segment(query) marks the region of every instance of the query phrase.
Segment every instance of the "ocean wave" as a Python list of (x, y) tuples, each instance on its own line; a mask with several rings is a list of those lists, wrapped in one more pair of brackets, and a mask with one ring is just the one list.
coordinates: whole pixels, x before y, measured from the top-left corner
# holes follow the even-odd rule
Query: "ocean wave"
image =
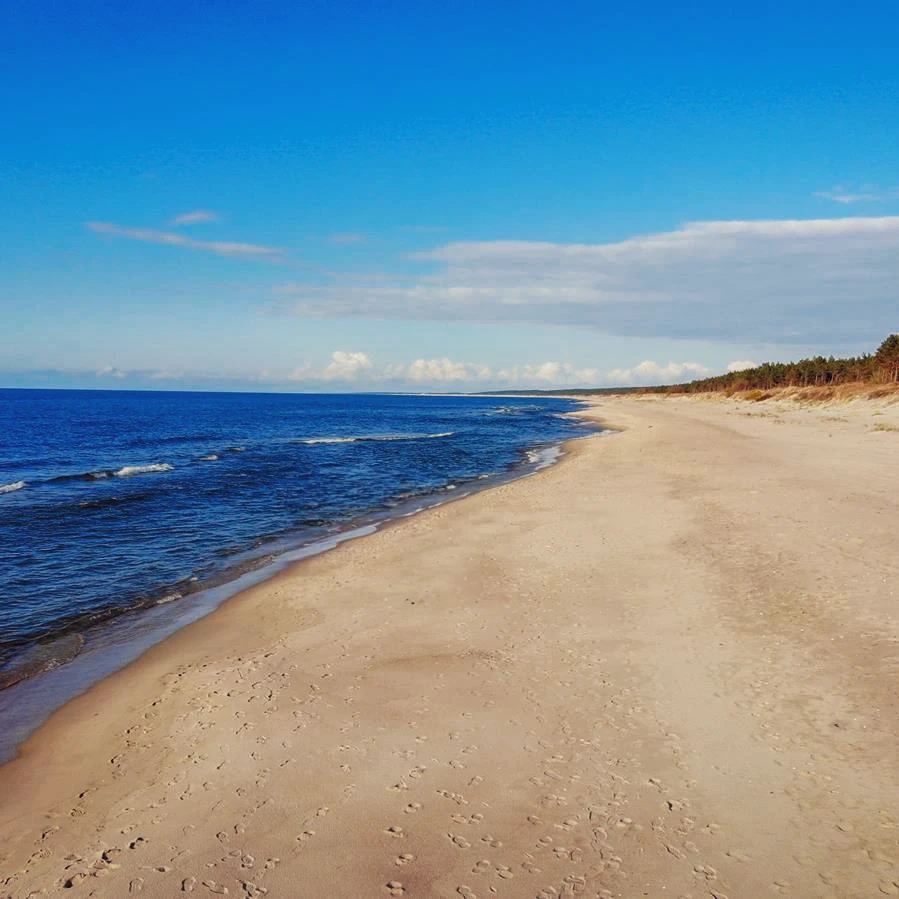
[(22, 480), (16, 482), (0, 485), (0, 494), (4, 494), (14, 492), (24, 488), (26, 486), (26, 482)]
[(339, 444), (363, 442), (381, 442), (408, 441), (432, 439), (451, 437), (456, 432), (442, 432), (430, 434), (398, 434), (376, 435), (361, 435), (337, 437), (321, 437), (298, 439), (297, 442), (307, 445), (330, 444)]
[(538, 414), (544, 410), (544, 406), (521, 405), (523, 406), (503, 406), (497, 407), (485, 413), (487, 416), (513, 415), (533, 415)]
[(126, 466), (116, 469), (106, 469), (69, 474), (59, 475), (48, 479), (45, 483), (62, 483), (72, 481), (90, 481), (103, 480), (113, 477), (128, 477), (146, 473), (167, 472), (173, 470), (173, 466), (168, 463), (154, 463), (146, 465)]
[(122, 505), (128, 503), (141, 501), (151, 497), (152, 493), (139, 493), (122, 496), (114, 496), (88, 500), (78, 501), (78, 507), (86, 510), (99, 509)]
[(154, 464), (134, 466), (126, 466), (114, 472), (113, 475), (117, 477), (128, 477), (146, 473), (168, 472), (173, 470), (173, 466), (168, 463), (154, 463)]
[(562, 449), (560, 445), (554, 445), (536, 449), (526, 450), (525, 454), (528, 463), (533, 464), (536, 470), (539, 470), (548, 467), (558, 460), (562, 453)]
[(218, 461), (220, 457), (216, 454), (213, 453), (199, 457), (199, 461)]
[(72, 481), (89, 481), (106, 479), (114, 475), (115, 472), (111, 470), (98, 470), (96, 471), (59, 475), (48, 479), (45, 483), (62, 483)]

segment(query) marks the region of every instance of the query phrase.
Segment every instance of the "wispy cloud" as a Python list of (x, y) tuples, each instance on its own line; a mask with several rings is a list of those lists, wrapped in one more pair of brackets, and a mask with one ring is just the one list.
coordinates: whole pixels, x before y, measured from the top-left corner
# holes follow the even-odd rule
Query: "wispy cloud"
[(108, 365), (101, 368), (95, 372), (97, 377), (112, 377), (118, 379), (123, 379), (128, 376), (128, 372), (113, 366)]
[(280, 261), (285, 251), (279, 248), (240, 242), (196, 240), (179, 233), (169, 232), (152, 229), (123, 227), (112, 223), (95, 221), (86, 223), (86, 227), (96, 233), (139, 241), (180, 247), (213, 253), (220, 256)]
[(331, 243), (338, 244), (351, 244), (365, 242), (365, 235), (360, 233), (336, 233), (329, 235), (328, 239)]
[(412, 261), (431, 264), (431, 272), (413, 280), (373, 278), (369, 282), (280, 284), (273, 288), (278, 312), (323, 317), (355, 317), (536, 323), (591, 328), (616, 336), (695, 338), (741, 343), (843, 343), (875, 340), (895, 326), (896, 284), (899, 280), (899, 216), (794, 220), (716, 221), (686, 224), (677, 229), (604, 244), (564, 244), (518, 241), (454, 242), (411, 256)]
[(858, 203), (875, 202), (882, 202), (899, 199), (899, 188), (882, 190), (875, 185), (864, 185), (856, 190), (851, 190), (839, 185), (830, 190), (815, 192), (814, 196), (842, 204), (847, 205)]
[(196, 210), (175, 216), (168, 224), (175, 227), (190, 225), (216, 222), (220, 220), (220, 216), (215, 212), (208, 210)]

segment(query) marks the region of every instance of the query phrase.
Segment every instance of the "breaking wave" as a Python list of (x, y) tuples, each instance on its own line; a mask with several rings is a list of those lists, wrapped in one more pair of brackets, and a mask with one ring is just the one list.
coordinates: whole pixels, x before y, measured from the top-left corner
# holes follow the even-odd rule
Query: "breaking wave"
[(146, 465), (128, 466), (117, 469), (106, 469), (70, 474), (59, 475), (49, 479), (44, 483), (59, 483), (73, 481), (90, 481), (103, 480), (113, 477), (128, 477), (145, 473), (166, 472), (173, 470), (173, 466), (168, 463), (154, 463)]
[(22, 480), (16, 482), (0, 485), (0, 494), (4, 494), (14, 492), (24, 488), (26, 486), (26, 482)]
[(453, 436), (455, 432), (442, 432), (430, 434), (410, 434), (364, 435), (337, 437), (320, 437), (300, 439), (297, 442), (307, 445), (355, 443), (360, 442), (383, 442), (421, 440), (444, 438)]
[(126, 466), (114, 472), (113, 475), (117, 477), (128, 477), (141, 474), (173, 471), (173, 466), (167, 463), (157, 463), (141, 466)]

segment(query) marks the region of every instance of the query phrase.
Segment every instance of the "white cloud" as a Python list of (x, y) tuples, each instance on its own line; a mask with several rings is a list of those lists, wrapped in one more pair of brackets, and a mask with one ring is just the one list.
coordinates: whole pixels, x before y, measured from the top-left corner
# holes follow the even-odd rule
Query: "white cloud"
[(373, 365), (369, 357), (364, 352), (356, 352), (334, 351), (332, 355), (332, 360), (326, 367), (320, 376), (322, 380), (329, 381), (333, 380), (350, 381), (356, 380), (359, 375), (373, 370)]
[(758, 363), (752, 361), (738, 360), (739, 361), (734, 361), (728, 364), (726, 368), (727, 372), (738, 372), (757, 367)]
[(170, 220), (169, 224), (175, 227), (214, 222), (219, 221), (220, 218), (218, 214), (209, 210), (195, 210), (177, 216)]
[(123, 227), (112, 223), (100, 222), (88, 222), (85, 227), (96, 233), (125, 238), (145, 242), (177, 246), (214, 253), (221, 256), (263, 259), (278, 261), (283, 254), (283, 249), (247, 243), (220, 241), (207, 241), (195, 240), (182, 234), (151, 229)]
[(462, 362), (456, 362), (446, 358), (440, 359), (418, 359), (411, 363), (405, 371), (397, 373), (395, 368), (393, 373), (405, 376), (408, 380), (416, 383), (425, 382), (463, 382), (488, 380), (492, 373), (488, 366)]
[(128, 377), (128, 372), (125, 371), (113, 366), (108, 365), (103, 367), (95, 372), (96, 376), (101, 377), (112, 377), (118, 379), (122, 379)]
[(454, 360), (448, 357), (426, 359), (420, 358), (408, 363), (392, 363), (378, 365), (364, 352), (335, 351), (331, 356), (331, 361), (323, 367), (307, 361), (285, 374), (268, 370), (257, 374), (259, 380), (272, 382), (289, 381), (312, 383), (325, 382), (388, 383), (396, 387), (407, 385), (412, 387), (439, 386), (447, 384), (469, 385), (474, 389), (489, 386), (555, 386), (594, 385), (603, 378), (597, 368), (578, 368), (568, 363), (550, 362), (514, 366), (496, 370), (485, 364)]
[(364, 242), (365, 236), (360, 233), (337, 233), (329, 235), (328, 239), (331, 243), (338, 244), (350, 244)]
[(600, 378), (600, 373), (598, 369), (590, 368), (578, 368), (568, 363), (554, 362), (546, 362), (541, 364), (514, 366), (500, 370), (497, 374), (498, 380), (512, 385), (535, 386), (546, 385), (567, 386), (582, 385), (586, 386), (595, 385)]
[(863, 202), (883, 202), (889, 200), (899, 199), (899, 188), (880, 190), (876, 185), (865, 185), (853, 192), (841, 186), (836, 186), (832, 190), (816, 192), (813, 196), (846, 205)]
[(591, 368), (578, 368), (568, 363), (550, 362), (512, 366), (496, 370), (485, 364), (454, 361), (448, 358), (427, 360), (421, 359), (414, 361), (405, 370), (393, 368), (391, 374), (395, 377), (402, 377), (414, 383), (430, 383), (461, 382), (513, 386), (517, 385), (528, 386), (562, 386), (578, 384), (595, 384), (600, 378), (599, 370)]
[(410, 283), (406, 278), (355, 283), (287, 284), (275, 288), (281, 311), (297, 315), (540, 323), (584, 327), (623, 336), (713, 339), (741, 343), (845, 343), (877, 340), (895, 324), (896, 284), (899, 279), (899, 217), (817, 219), (813, 220), (718, 221), (687, 224), (675, 230), (604, 244), (563, 244), (517, 241), (455, 242), (410, 257), (416, 262), (433, 264), (437, 270)]
[(646, 360), (631, 368), (623, 369), (614, 369), (606, 373), (605, 380), (614, 385), (650, 385), (676, 383), (698, 379), (710, 375), (713, 371), (702, 364), (691, 362), (684, 362), (680, 363), (670, 362), (666, 365), (662, 365), (650, 360)]

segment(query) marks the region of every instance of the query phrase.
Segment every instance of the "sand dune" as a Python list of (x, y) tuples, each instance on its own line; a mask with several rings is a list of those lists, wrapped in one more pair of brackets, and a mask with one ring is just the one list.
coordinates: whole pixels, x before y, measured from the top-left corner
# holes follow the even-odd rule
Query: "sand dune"
[(307, 562), (232, 601), (60, 711), (0, 774), (0, 895), (16, 898), (71, 889), (71, 895), (377, 897), (856, 897), (899, 894), (899, 520), (897, 407), (800, 408), (690, 399), (604, 399), (596, 411), (622, 432), (579, 442), (560, 466), (430, 512)]

